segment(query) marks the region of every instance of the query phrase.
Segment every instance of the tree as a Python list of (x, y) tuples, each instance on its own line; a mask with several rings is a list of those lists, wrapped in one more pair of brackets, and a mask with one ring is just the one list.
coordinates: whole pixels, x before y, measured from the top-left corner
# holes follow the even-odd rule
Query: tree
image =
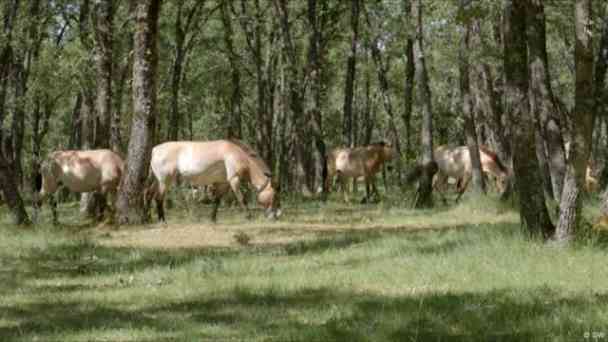
[(17, 176), (12, 167), (8, 158), (12, 151), (7, 151), (6, 147), (11, 147), (10, 142), (6, 142), (2, 126), (5, 116), (5, 101), (9, 83), (10, 72), (13, 56), (13, 31), (19, 9), (19, 0), (13, 0), (5, 2), (4, 15), (4, 25), (2, 33), (2, 40), (5, 44), (1, 47), (0, 56), (0, 187), (13, 217), (14, 223), (18, 225), (29, 225), (30, 221), (26, 212), (23, 201), (18, 189)]
[[(414, 42), (413, 38), (414, 36), (413, 32), (408, 32), (406, 40), (405, 56), (406, 60), (406, 71), (404, 87), (404, 103), (402, 117), (403, 123), (404, 121), (406, 139), (404, 151), (404, 155), (408, 158), (411, 152), (411, 135), (412, 137), (411, 123), (415, 82), (415, 73), (414, 50), (413, 51)], [(411, 0), (404, 0), (404, 9), (405, 17), (409, 17), (411, 12)], [(411, 27), (407, 31), (414, 31)]]
[(559, 222), (557, 227), (556, 238), (561, 244), (568, 244), (574, 237), (580, 219), (581, 203), (581, 194), (584, 186), (587, 163), (591, 147), (594, 115), (593, 71), (594, 53), (591, 33), (592, 18), (592, 8), (590, 0), (577, 0), (575, 6), (575, 26), (576, 30), (575, 59), (575, 106), (570, 118), (572, 122), (572, 139), (568, 159), (569, 161), (565, 178), (563, 192), (561, 196)]
[(343, 125), (343, 144), (347, 146), (351, 146), (354, 144), (353, 129), (353, 105), (354, 87), (356, 75), (357, 49), (359, 42), (359, 32), (360, 0), (352, 0), (351, 3), (350, 26), (352, 34), (349, 54), (347, 58), (346, 77), (344, 88)]
[(460, 43), (459, 55), (460, 63), (460, 87), (462, 106), (462, 110), (465, 121), (465, 132), (466, 140), (472, 165), (472, 172), (473, 188), (476, 192), (485, 193), (485, 184), (482, 172), (475, 122), (470, 83), (470, 77), (469, 52), (472, 47), (470, 43), (471, 20), (472, 20), (470, 11), (472, 6), (470, 0), (461, 0), (460, 5), (461, 17), (464, 23), (464, 29), (463, 36)]
[(235, 138), (239, 139), (243, 137), (242, 130), (242, 104), (241, 81), (241, 75), (239, 67), (239, 57), (234, 48), (234, 35), (233, 31), (229, 0), (223, 0), (220, 6), (221, 16), (224, 32), (224, 43), (226, 46), (226, 53), (230, 64), (231, 74), (231, 89), (228, 131), (227, 137), (231, 138)]
[(544, 6), (541, 0), (531, 0), (528, 9), (528, 44), (530, 71), (530, 95), (531, 110), (539, 122), (539, 136), (542, 140), (537, 143), (540, 149), (539, 153), (546, 154), (548, 158), (546, 158), (550, 174), (549, 182), (552, 196), (558, 203), (562, 192), (566, 164), (559, 110), (555, 102), (551, 84), (546, 46), (546, 36)]
[(113, 58), (112, 50), (113, 38), (113, 0), (99, 0), (95, 2), (93, 13), (94, 19), (95, 46), (96, 82), (97, 80), (96, 101), (95, 147), (100, 148), (110, 148), (110, 130), (112, 115), (112, 92)]
[(158, 37), (158, 23), (161, 1), (151, 0), (138, 0), (135, 10), (136, 21), (134, 39), (133, 92), (134, 113), (126, 162), (126, 169), (122, 179), (117, 201), (118, 217), (118, 222), (122, 224), (129, 223), (142, 222), (146, 220), (142, 196), (144, 184), (147, 177), (152, 146), (154, 142), (155, 125), (157, 113), (156, 101), (157, 97)]
[(415, 208), (433, 207), (432, 190), (432, 182), (434, 174), (437, 172), (437, 166), (434, 160), (433, 151), (433, 114), (431, 98), (431, 92), (429, 84), (424, 49), (422, 6), (422, 0), (412, 0), (411, 7), (411, 17), (416, 26), (413, 51), (416, 73), (416, 82), (418, 89), (417, 94), (422, 107), (421, 149), (420, 153), (423, 170), (421, 179), (415, 204)]
[[(184, 63), (188, 52), (192, 49), (194, 40), (199, 30), (200, 15), (205, 2), (204, 0), (200, 0), (194, 1), (190, 7), (186, 6), (186, 0), (176, 0), (177, 12), (174, 26), (175, 38), (174, 60), (173, 60), (171, 76), (171, 93), (167, 139), (171, 141), (177, 141), (180, 128), (181, 118), (179, 107), (180, 90), (184, 71)], [(221, 6), (223, 16), (226, 4), (224, 0)], [(229, 34), (226, 27), (226, 34)]]
[(292, 144), (295, 154), (295, 162), (297, 187), (304, 195), (309, 195), (311, 191), (306, 181), (306, 172), (304, 150), (304, 146), (305, 142), (302, 128), (306, 121), (302, 96), (304, 92), (300, 82), (302, 78), (298, 71), (299, 67), (297, 54), (291, 31), (289, 19), (289, 10), (286, 0), (275, 0), (275, 7), (279, 17), (283, 40), (284, 51), (287, 61), (288, 80), (289, 106), (292, 116), (293, 131), (292, 138)]
[(505, 0), (504, 64), (506, 80), (505, 89), (506, 101), (505, 106), (507, 113), (511, 113), (512, 131), (512, 142), (514, 150), (513, 161), (514, 172), (516, 179), (516, 189), (519, 195), (521, 224), (525, 227), (530, 235), (548, 237), (553, 234), (554, 228), (547, 211), (538, 162), (535, 150), (535, 120), (528, 101), (528, 80), (529, 82), (526, 25), (526, 11), (527, 1)]
[(401, 179), (401, 174), (402, 170), (401, 163), (401, 157), (402, 153), (400, 144), (399, 135), (395, 122), (392, 101), (390, 94), (389, 83), (387, 75), (388, 74), (389, 56), (384, 59), (380, 50), (380, 45), (384, 43), (381, 38), (381, 32), (377, 26), (382, 26), (380, 25), (374, 25), (370, 19), (369, 11), (365, 10), (364, 5), (363, 7), (368, 25), (373, 33), (373, 36), (369, 45), (371, 53), (376, 69), (381, 96), (384, 108), (388, 116), (388, 136), (390, 137), (391, 143), (397, 152), (396, 171), (398, 175), (398, 179)]

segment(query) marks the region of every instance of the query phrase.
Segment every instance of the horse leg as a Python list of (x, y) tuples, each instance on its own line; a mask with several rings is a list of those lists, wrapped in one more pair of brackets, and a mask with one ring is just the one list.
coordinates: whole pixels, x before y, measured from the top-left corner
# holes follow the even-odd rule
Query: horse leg
[(456, 201), (457, 203), (466, 190), (471, 179), (471, 176), (469, 175), (465, 175), (463, 179), (461, 181), (461, 185), (459, 191), (459, 193), (456, 199)]
[(349, 200), (346, 187), (346, 177), (343, 176), (341, 172), (338, 171), (337, 173), (339, 182), (345, 203), (349, 203)]
[(447, 177), (442, 174), (436, 174), (438, 175), (434, 178), (433, 187), (439, 194), (444, 204), (447, 204), (447, 200), (445, 196), (444, 189), (445, 191), (445, 183), (447, 183)]
[(214, 223), (218, 222), (217, 221), (217, 214), (219, 207), (221, 203), (221, 199), (226, 192), (229, 191), (230, 187), (225, 185), (226, 184), (215, 184), (211, 187), (211, 191), (213, 198), (213, 207), (210, 219)]
[(365, 189), (366, 193), (365, 197), (361, 200), (361, 204), (368, 203), (371, 201), (372, 187), (371, 189), (370, 179), (366, 176), (364, 176)]
[(164, 197), (167, 190), (168, 186), (169, 179), (168, 178), (161, 181), (156, 182), (157, 186), (155, 199), (157, 206), (157, 212), (159, 221), (165, 224), (167, 224), (165, 215), (164, 206)]
[(252, 219), (253, 218), (252, 214), (247, 206), (247, 205), (244, 200), (244, 197), (240, 189), (240, 184), (241, 180), (240, 180), (239, 176), (235, 176), (230, 179), (229, 183), (231, 188), (235, 195), (240, 205), (247, 213), (247, 217), (248, 219)]
[(51, 207), (53, 219), (53, 225), (57, 225), (59, 224), (58, 220), (57, 205), (56, 199), (54, 195), (55, 194), (51, 194), (49, 200), (49, 204)]

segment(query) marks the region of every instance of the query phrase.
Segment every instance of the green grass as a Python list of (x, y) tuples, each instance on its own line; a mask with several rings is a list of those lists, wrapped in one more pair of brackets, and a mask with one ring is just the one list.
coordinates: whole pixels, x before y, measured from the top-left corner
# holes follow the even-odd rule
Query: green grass
[[(394, 197), (375, 205), (345, 205), (333, 200), (327, 203), (285, 203), (285, 219), (271, 223), (259, 218), (249, 223), (238, 209), (221, 209), (218, 226), (208, 225), (209, 206), (198, 211), (175, 209), (168, 212), (169, 224), (122, 228), (92, 227), (79, 219), (74, 206), (61, 206), (63, 227), (38, 226), (24, 231), (7, 225), (0, 230), (0, 341), (349, 341), (532, 341), (584, 341), (585, 333), (608, 333), (608, 275), (606, 246), (597, 242), (560, 250), (528, 239), (519, 231), (518, 214), (490, 199), (470, 199), (463, 204), (422, 211), (410, 210), (402, 199)], [(248, 244), (238, 244), (238, 234), (247, 234)], [(161, 235), (160, 243), (146, 238), (153, 234)]]

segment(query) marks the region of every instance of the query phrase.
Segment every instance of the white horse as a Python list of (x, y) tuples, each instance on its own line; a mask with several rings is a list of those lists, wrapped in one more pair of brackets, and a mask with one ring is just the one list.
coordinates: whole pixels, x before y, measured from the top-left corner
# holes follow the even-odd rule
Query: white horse
[[(442, 193), (448, 182), (449, 177), (456, 179), (459, 184), (457, 200), (458, 201), (466, 189), (472, 177), (472, 164), (468, 146), (451, 147), (444, 145), (437, 147), (434, 151), (434, 158), (438, 166), (438, 171), (434, 180), (434, 187)], [(498, 190), (502, 193), (506, 188), (509, 176), (508, 170), (500, 161), (496, 154), (484, 147), (479, 148), (482, 171), (495, 177)]]
[[(46, 198), (56, 192), (60, 185), (65, 185), (70, 191), (80, 193), (97, 192), (103, 195), (110, 194), (110, 214), (113, 215), (115, 197), (120, 180), (124, 171), (124, 163), (121, 157), (113, 151), (105, 149), (78, 151), (73, 150), (57, 151), (50, 153), (41, 166), (42, 183), (40, 191), (35, 200), (35, 212), (33, 216), (37, 217), (38, 210)], [(58, 222), (55, 200), (51, 197), (50, 202), (53, 214), (53, 224)], [(100, 216), (103, 212), (104, 206), (102, 206)]]
[(168, 142), (155, 146), (152, 151), (151, 162), (151, 171), (155, 178), (154, 184), (147, 190), (145, 195), (147, 204), (152, 198), (156, 199), (159, 220), (166, 222), (164, 211), (163, 202), (166, 192), (178, 176), (196, 186), (212, 186), (212, 191), (215, 198), (215, 203), (210, 219), (215, 222), (221, 197), (231, 189), (235, 194), (242, 207), (249, 213), (240, 189), (241, 181), (248, 181), (256, 189), (258, 202), (266, 211), (267, 218), (278, 218), (281, 214), (278, 192), (273, 188), (270, 170), (262, 159), (250, 148), (241, 142), (233, 140), (218, 140), (205, 142)]

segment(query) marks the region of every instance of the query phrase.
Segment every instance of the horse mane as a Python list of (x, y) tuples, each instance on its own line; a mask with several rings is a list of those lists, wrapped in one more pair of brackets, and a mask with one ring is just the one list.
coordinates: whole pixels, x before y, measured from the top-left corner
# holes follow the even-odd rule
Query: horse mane
[(507, 173), (508, 171), (506, 167), (502, 163), (495, 152), (492, 151), (485, 146), (480, 144), (479, 149), (491, 158), (502, 172)]
[(265, 161), (260, 157), (258, 153), (248, 146), (241, 141), (236, 139), (229, 139), (230, 142), (238, 147), (248, 156), (248, 160), (251, 162), (253, 161), (262, 171), (262, 172), (268, 176), (272, 175), (271, 174), (270, 170)]

